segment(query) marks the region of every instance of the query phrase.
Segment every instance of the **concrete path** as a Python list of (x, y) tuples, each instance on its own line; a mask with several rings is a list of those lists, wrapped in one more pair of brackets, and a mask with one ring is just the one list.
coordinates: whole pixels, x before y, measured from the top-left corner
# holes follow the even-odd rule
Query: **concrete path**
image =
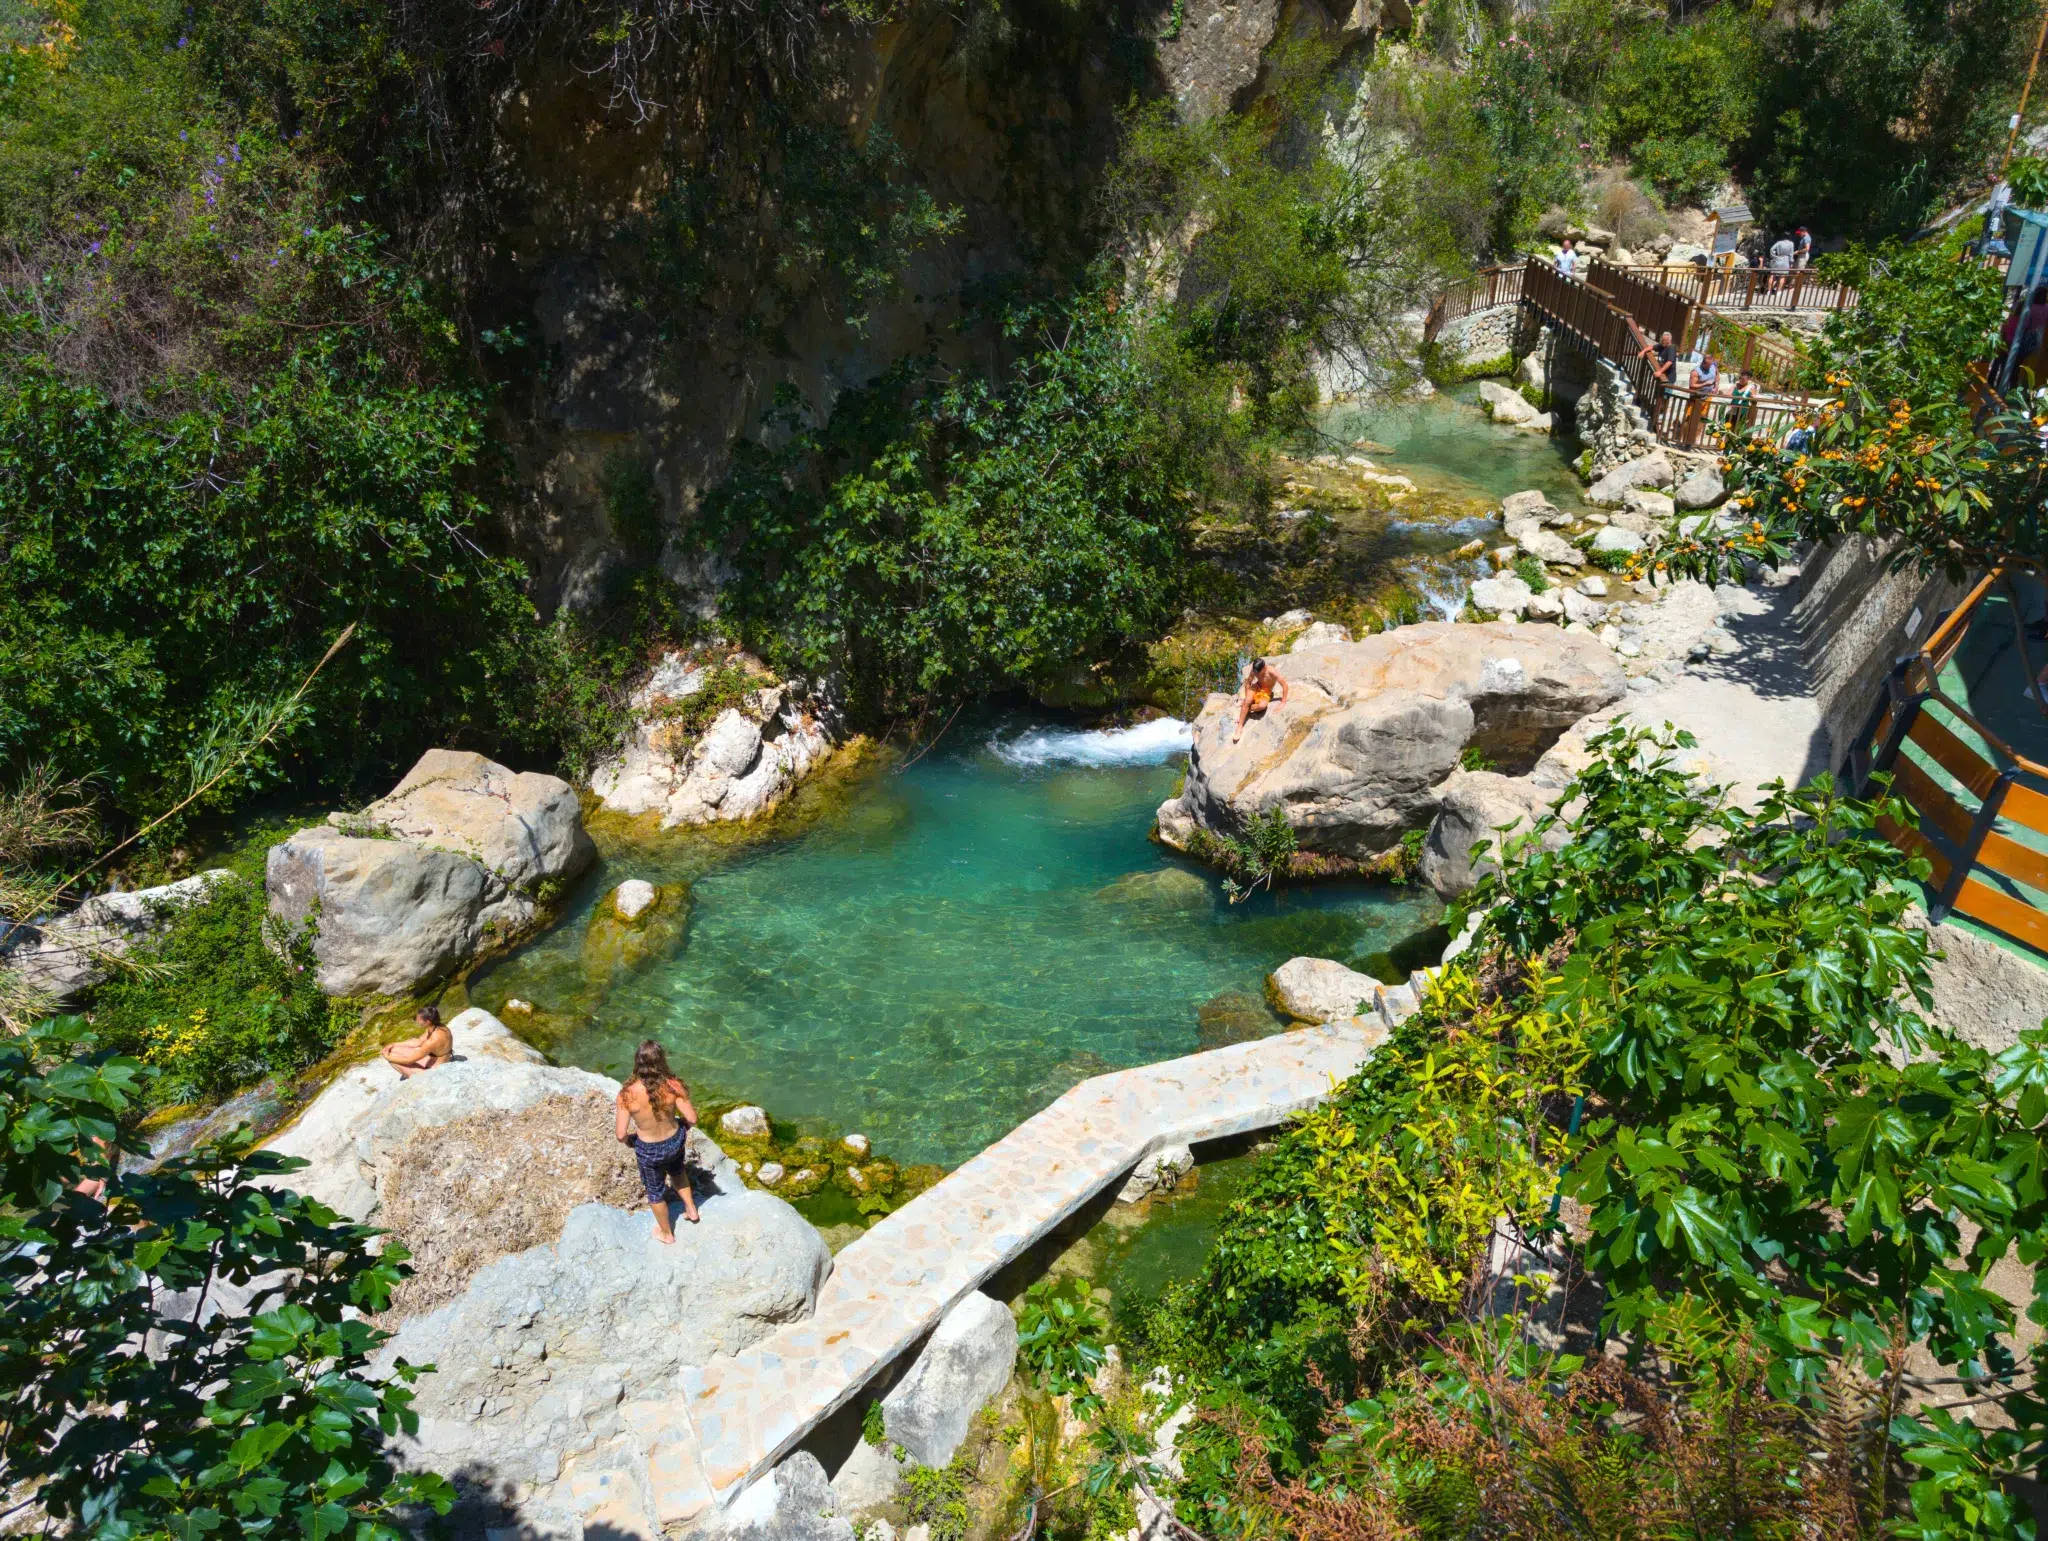
[(946, 1310), (1159, 1148), (1256, 1131), (1316, 1104), (1363, 1063), (1385, 1029), (1356, 1018), (1350, 1023), (1301, 1030), (1085, 1081), (839, 1252), (812, 1318), (781, 1329), (749, 1351), (683, 1372), (684, 1398), (660, 1410), (645, 1427), (655, 1511), (664, 1528), (688, 1523), (766, 1472), (885, 1366), (927, 1334)]

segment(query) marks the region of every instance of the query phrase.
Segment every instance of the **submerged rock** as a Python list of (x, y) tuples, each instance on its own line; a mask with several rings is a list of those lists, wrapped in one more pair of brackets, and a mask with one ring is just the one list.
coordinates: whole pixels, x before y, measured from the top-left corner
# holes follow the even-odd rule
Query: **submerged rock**
[(1242, 990), (1226, 990), (1206, 1001), (1197, 1010), (1198, 1049), (1206, 1050), (1267, 1037), (1283, 1027), (1265, 1001)]
[(635, 907), (630, 919), (624, 913), (619, 898), (636, 885), (629, 882), (597, 904), (585, 931), (581, 961), (585, 980), (600, 991), (620, 977), (680, 951), (686, 941), (694, 903), (688, 884), (663, 885), (637, 884), (652, 896), (643, 902), (638, 894), (632, 896)]
[(1099, 889), (1094, 897), (1103, 902), (1168, 912), (1207, 911), (1213, 904), (1210, 881), (1184, 867), (1172, 866), (1126, 875)]
[(330, 995), (404, 995), (444, 978), (487, 951), (534, 928), (561, 890), (596, 857), (573, 788), (556, 777), (514, 772), (471, 752), (429, 750), (391, 793), (357, 815), (331, 814), (328, 824), (301, 830), (269, 852), (265, 878), (271, 915), (290, 928), (314, 921), (320, 988)]
[(1366, 860), (1396, 846), (1407, 829), (1425, 829), (1438, 808), (1438, 790), (1470, 746), (1511, 773), (1529, 767), (1573, 723), (1620, 698), (1626, 682), (1612, 655), (1595, 638), (1554, 628), (1432, 622), (1273, 661), (1290, 686), (1290, 698), (1250, 721), (1235, 741), (1236, 697), (1211, 694), (1195, 724), (1186, 788), (1159, 810), (1160, 839), (1199, 851), (1202, 834), (1235, 836), (1270, 809), (1283, 810), (1303, 851)]

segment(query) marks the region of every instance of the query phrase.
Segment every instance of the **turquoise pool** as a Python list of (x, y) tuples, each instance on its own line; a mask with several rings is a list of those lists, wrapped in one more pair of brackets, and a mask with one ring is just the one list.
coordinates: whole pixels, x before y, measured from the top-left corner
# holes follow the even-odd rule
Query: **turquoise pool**
[[(1261, 999), (1263, 975), (1294, 954), (1363, 961), (1433, 925), (1439, 908), (1426, 889), (1351, 884), (1294, 888), (1231, 907), (1208, 874), (1168, 858), (1147, 839), (1155, 806), (1174, 791), (1185, 729), (1171, 722), (1112, 732), (1072, 731), (1007, 719), (958, 726), (914, 765), (874, 769), (833, 812), (784, 837), (742, 847), (703, 837), (645, 847), (614, 841), (555, 931), (471, 981), (471, 999), (498, 1012), (515, 996), (534, 1005), (533, 1032), (560, 1061), (621, 1075), (639, 1038), (655, 1036), (705, 1100), (757, 1100), (782, 1120), (864, 1132), (896, 1160), (958, 1163), (1087, 1076), (1278, 1030)], [(684, 946), (608, 983), (583, 968), (583, 935), (593, 904), (625, 877), (692, 882), (695, 906)]]

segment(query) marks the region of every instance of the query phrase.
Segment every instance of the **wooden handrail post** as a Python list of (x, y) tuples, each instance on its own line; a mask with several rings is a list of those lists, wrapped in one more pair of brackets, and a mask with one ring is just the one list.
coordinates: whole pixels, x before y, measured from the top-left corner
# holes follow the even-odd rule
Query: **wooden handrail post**
[(1965, 882), (1976, 865), (1986, 838), (1994, 826), (2005, 797), (2017, 774), (2016, 767), (2008, 767), (1999, 772), (1983, 799), (1973, 823), (1967, 845), (1953, 864), (1948, 879), (1928, 911), (1931, 923), (1940, 924), (1952, 910)]

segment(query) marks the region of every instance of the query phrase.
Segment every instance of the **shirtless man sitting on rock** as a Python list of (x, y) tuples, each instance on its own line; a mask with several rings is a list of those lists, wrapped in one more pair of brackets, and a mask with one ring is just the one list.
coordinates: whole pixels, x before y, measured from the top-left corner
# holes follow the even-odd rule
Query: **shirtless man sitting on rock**
[(1266, 658), (1253, 658), (1245, 679), (1240, 709), (1232, 742), (1236, 742), (1241, 736), (1246, 722), (1251, 715), (1263, 715), (1271, 704), (1286, 702), (1288, 695), (1288, 684), (1271, 666)]
[(442, 1023), (438, 1009), (431, 1005), (421, 1007), (415, 1017), (415, 1025), (422, 1029), (418, 1036), (383, 1046), (380, 1051), (382, 1056), (404, 1080), (447, 1061), (453, 1054), (452, 1034)]

